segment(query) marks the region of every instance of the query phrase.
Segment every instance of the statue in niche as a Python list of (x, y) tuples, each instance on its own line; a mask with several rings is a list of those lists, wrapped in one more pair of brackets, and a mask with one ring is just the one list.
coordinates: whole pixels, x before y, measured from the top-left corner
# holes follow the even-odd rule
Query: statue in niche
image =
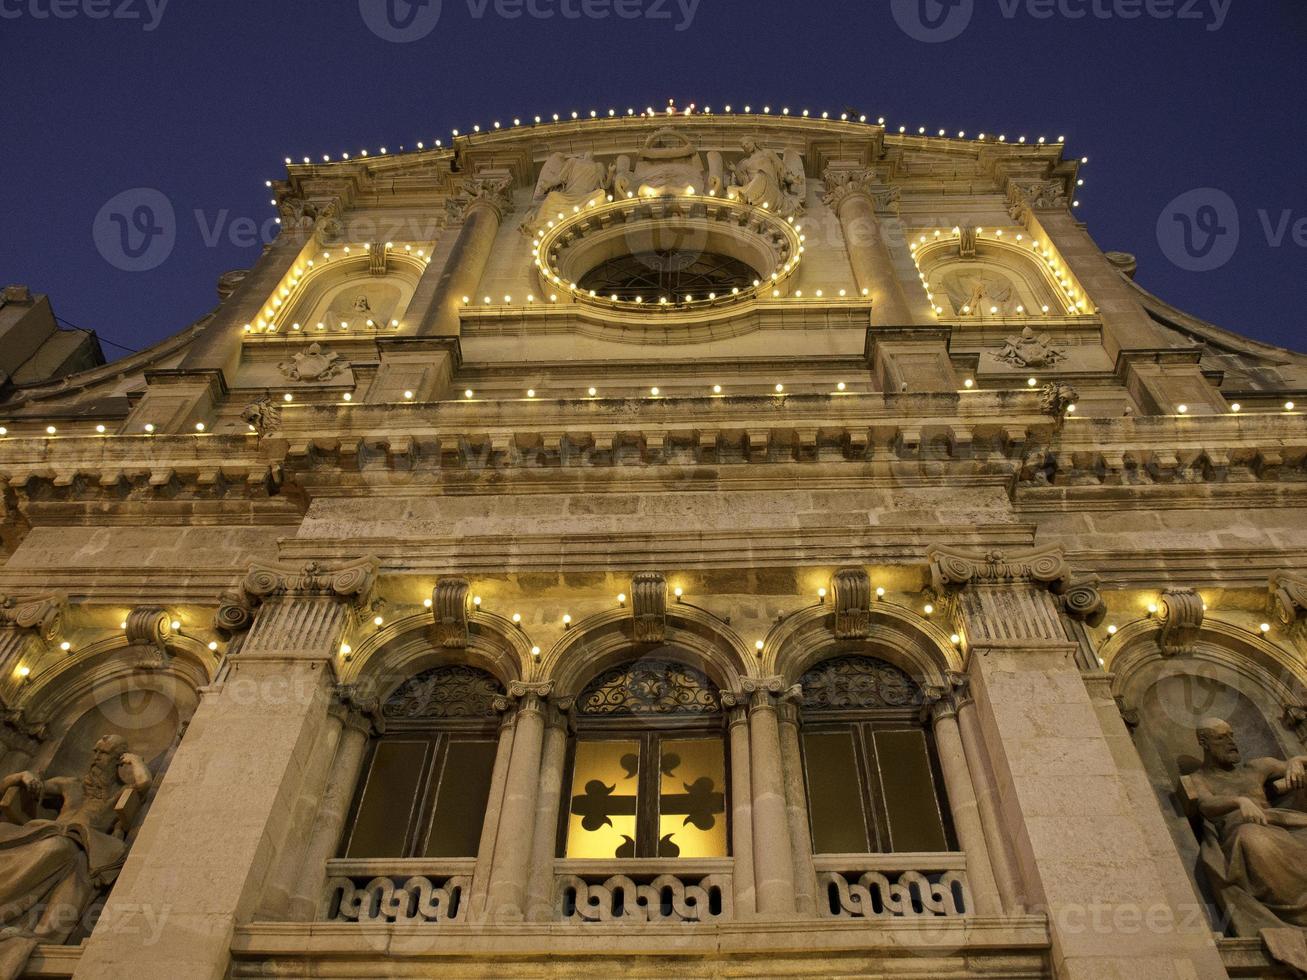
[(746, 156), (732, 167), (736, 185), (728, 190), (728, 195), (753, 206), (764, 207), (782, 216), (796, 216), (803, 212), (806, 193), (806, 178), (801, 157), (796, 149), (788, 149), (783, 158), (774, 151), (762, 148), (753, 138), (746, 138), (741, 144)]
[(291, 359), (280, 362), (278, 366), (281, 372), (288, 380), (296, 382), (318, 382), (330, 380), (348, 369), (348, 363), (337, 353), (323, 348), (321, 344), (314, 342), (307, 349), (296, 354)]
[(1217, 718), (1200, 721), (1196, 736), (1204, 754), (1200, 767), (1181, 778), (1181, 791), (1194, 817), (1202, 823), (1200, 865), (1217, 900), (1239, 936), (1252, 938), (1260, 933), (1271, 957), (1307, 975), (1307, 898), (1307, 756), (1286, 761), (1266, 757), (1243, 762), (1231, 725)]
[(609, 169), (594, 160), (590, 150), (578, 156), (568, 156), (560, 152), (553, 153), (544, 163), (533, 196), (534, 207), (520, 228), (523, 232), (532, 237), (551, 222), (558, 219), (558, 215), (570, 216), (576, 208), (583, 209), (590, 205), (605, 202), (610, 181)]
[[(67, 940), (98, 893), (114, 882), (128, 853), (125, 839), (153, 778), (142, 758), (130, 753), (125, 738), (108, 734), (97, 741), (85, 776), (45, 778), (37, 772), (23, 772), (8, 776), (1, 782), (0, 819), (0, 980), (15, 980), (22, 972), (37, 943), (59, 944)], [(59, 800), (59, 812), (52, 820), (33, 817), (34, 808), (48, 800)]]
[(987, 270), (973, 272), (945, 274), (942, 290), (948, 295), (956, 314), (961, 317), (972, 317), (1009, 316), (1016, 315), (1016, 306), (1021, 305), (1016, 289), (1008, 278), (1000, 273)]
[(1019, 336), (1008, 336), (1003, 347), (999, 352), (990, 354), (997, 360), (1017, 368), (1036, 368), (1053, 366), (1066, 357), (1061, 350), (1053, 346), (1051, 336), (1047, 333), (1036, 336), (1030, 327), (1025, 327)]

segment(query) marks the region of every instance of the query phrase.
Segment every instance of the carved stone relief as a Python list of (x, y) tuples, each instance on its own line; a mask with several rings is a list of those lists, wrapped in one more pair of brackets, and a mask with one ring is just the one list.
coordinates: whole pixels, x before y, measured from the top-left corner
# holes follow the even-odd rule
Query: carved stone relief
[(1040, 368), (1053, 366), (1066, 358), (1060, 346), (1053, 343), (1051, 335), (1047, 333), (1036, 335), (1031, 327), (1024, 327), (1020, 335), (1008, 336), (1001, 351), (989, 353), (997, 361), (1019, 368)]
[(340, 355), (315, 342), (311, 344), (304, 350), (296, 353), (290, 359), (279, 362), (278, 368), (286, 379), (296, 382), (317, 382), (328, 381), (349, 369), (349, 364)]

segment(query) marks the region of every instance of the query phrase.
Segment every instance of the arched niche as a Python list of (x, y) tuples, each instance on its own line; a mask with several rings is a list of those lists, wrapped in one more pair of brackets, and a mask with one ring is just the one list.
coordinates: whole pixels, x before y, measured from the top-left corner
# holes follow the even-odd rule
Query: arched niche
[(533, 675), (534, 679), (554, 682), (555, 693), (561, 696), (578, 695), (591, 679), (606, 669), (627, 661), (643, 660), (679, 663), (704, 673), (719, 690), (738, 690), (741, 678), (756, 675), (756, 658), (751, 658), (741, 638), (720, 620), (692, 607), (678, 605), (667, 610), (665, 639), (659, 643), (640, 643), (635, 637), (633, 617), (628, 610), (615, 610), (594, 616), (574, 625), (554, 647), (543, 656)]
[(917, 262), (936, 305), (943, 308), (945, 317), (963, 319), (994, 319), (1029, 316), (1065, 316), (1076, 312), (1063, 289), (1037, 257), (1019, 247), (990, 239), (978, 239), (974, 256), (965, 257), (960, 254), (956, 238), (927, 243), (916, 252)]
[(788, 686), (796, 684), (809, 669), (821, 661), (840, 656), (862, 656), (882, 660), (902, 670), (923, 688), (943, 688), (948, 686), (947, 674), (961, 671), (964, 665), (960, 653), (941, 629), (903, 609), (884, 603), (874, 603), (869, 614), (870, 628), (866, 639), (842, 639), (835, 635), (835, 611), (831, 605), (823, 604), (790, 616), (773, 630), (764, 647), (764, 670), (767, 675), (780, 675)]
[(510, 683), (528, 679), (531, 657), (525, 635), (506, 619), (477, 610), (468, 619), (468, 642), (464, 647), (446, 647), (439, 642), (430, 614), (413, 616), (394, 621), (359, 645), (345, 662), (338, 664), (341, 683), (354, 685), (383, 702), (410, 678), (432, 668), (449, 665), (463, 665), (484, 671), (497, 679), (506, 690)]
[(384, 273), (373, 273), (369, 254), (360, 246), (353, 246), (350, 257), (342, 258), (337, 249), (335, 258), (312, 269), (279, 308), (271, 297), (263, 312), (264, 318), (284, 333), (298, 322), (308, 336), (316, 333), (319, 322), (324, 325), (324, 333), (339, 332), (344, 322), (352, 333), (369, 329), (393, 329), (396, 321), (402, 324), (425, 266), (425, 260), (403, 251), (391, 250)]
[(1196, 891), (1211, 905), (1212, 897), (1198, 871), (1199, 843), (1177, 790), (1179, 777), (1192, 771), (1202, 760), (1195, 730), (1201, 721), (1214, 717), (1228, 721), (1234, 729), (1244, 759), (1272, 756), (1285, 759), (1304, 754), (1304, 743), (1296, 732), (1281, 722), (1286, 704), (1303, 704), (1307, 693), (1302, 677), (1282, 651), (1263, 641), (1247, 637), (1217, 622), (1205, 628), (1189, 653), (1165, 656), (1157, 643), (1155, 628), (1137, 627), (1104, 649), (1112, 671), (1112, 691), (1131, 725), (1133, 739), (1149, 783)]

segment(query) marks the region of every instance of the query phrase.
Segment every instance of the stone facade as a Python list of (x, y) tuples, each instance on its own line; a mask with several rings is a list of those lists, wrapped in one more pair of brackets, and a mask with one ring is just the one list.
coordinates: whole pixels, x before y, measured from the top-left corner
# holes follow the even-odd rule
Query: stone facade
[[(291, 167), (275, 187), (283, 230), (251, 271), (224, 276), (221, 306), (168, 341), (119, 362), (1, 392), (0, 747), (7, 779), (0, 840), (53, 813), (20, 810), (86, 767), (101, 735), (122, 736), (141, 772), (104, 828), (127, 852), (58, 931), (10, 919), (16, 976), (103, 978), (677, 975), (1135, 978), (1291, 977), (1300, 931), (1241, 932), (1199, 859), (1209, 812), (1182, 792), (1203, 753), (1194, 731), (1209, 716), (1228, 720), (1248, 756), (1294, 760), (1307, 737), (1307, 428), (1307, 357), (1247, 340), (1179, 312), (1134, 285), (1129, 257), (1101, 252), (1069, 210), (1079, 165), (1061, 147), (899, 135), (864, 121), (674, 112), (496, 129), (432, 150)], [(823, 737), (861, 746), (857, 828)], [(611, 779), (580, 775), (610, 745), (632, 746)], [(625, 842), (597, 857), (587, 836), (626, 828)]]

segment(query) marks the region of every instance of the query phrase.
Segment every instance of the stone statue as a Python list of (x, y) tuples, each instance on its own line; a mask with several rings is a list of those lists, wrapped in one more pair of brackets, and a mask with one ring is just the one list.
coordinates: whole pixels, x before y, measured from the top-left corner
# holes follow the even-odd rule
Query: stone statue
[(280, 371), (288, 380), (298, 382), (318, 382), (330, 380), (348, 369), (349, 365), (338, 353), (323, 348), (321, 344), (314, 342), (306, 350), (296, 353), (290, 360), (281, 361), (278, 366)]
[(355, 312), (364, 313), (371, 313), (372, 309), (367, 296), (360, 294), (355, 300), (352, 307)]
[(591, 152), (587, 151), (578, 156), (567, 156), (560, 152), (553, 153), (544, 163), (532, 200), (535, 206), (521, 226), (522, 232), (533, 237), (551, 221), (558, 221), (558, 215), (571, 216), (576, 208), (585, 209), (588, 205), (601, 203), (606, 200), (609, 177), (609, 169), (594, 160)]
[(1271, 757), (1242, 761), (1232, 727), (1221, 718), (1200, 721), (1196, 736), (1203, 751), (1202, 767), (1182, 778), (1182, 792), (1204, 824), (1199, 862), (1220, 907), (1226, 912), (1237, 934), (1246, 938), (1261, 935), (1273, 957), (1307, 974), (1307, 922), (1307, 797), (1299, 792), (1307, 789), (1307, 756), (1285, 762)]
[[(0, 980), (13, 980), (20, 975), (37, 943), (62, 943), (69, 937), (97, 893), (114, 882), (126, 856), (125, 836), (153, 777), (142, 759), (130, 753), (125, 738), (108, 734), (98, 740), (85, 776), (45, 778), (34, 772), (15, 773), (0, 782), (4, 811), (0, 824)], [(53, 798), (61, 802), (55, 819), (32, 818), (22, 810), (21, 803), (37, 804)]]
[(1036, 336), (1031, 327), (1025, 327), (1019, 336), (1010, 336), (1006, 338), (1005, 345), (999, 352), (992, 354), (997, 360), (1018, 368), (1035, 368), (1051, 366), (1056, 364), (1065, 357), (1064, 353), (1053, 345), (1051, 335), (1046, 333)]
[(733, 166), (733, 171), (737, 184), (727, 193), (753, 206), (766, 208), (782, 216), (802, 214), (806, 187), (806, 180), (801, 159), (795, 150), (787, 150), (784, 159), (774, 151), (762, 148), (753, 138), (746, 138), (742, 143), (745, 157)]

